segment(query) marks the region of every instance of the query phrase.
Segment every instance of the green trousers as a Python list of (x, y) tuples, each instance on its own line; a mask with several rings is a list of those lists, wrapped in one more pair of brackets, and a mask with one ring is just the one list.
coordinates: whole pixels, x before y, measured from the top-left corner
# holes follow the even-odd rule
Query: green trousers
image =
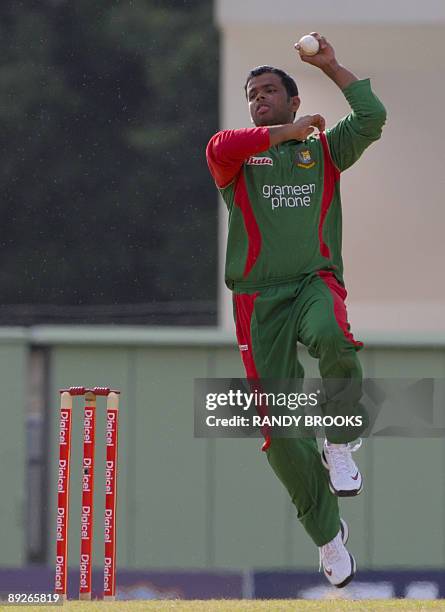
[[(233, 302), (238, 342), (247, 377), (251, 379), (262, 378), (287, 379), (304, 377), (304, 370), (297, 357), (297, 340), (307, 347), (310, 355), (319, 360), (319, 370), (325, 386), (331, 381), (335, 388), (330, 389), (330, 401), (326, 409), (329, 414), (347, 414), (355, 409), (360, 399), (362, 371), (356, 352), (364, 345), (355, 341), (349, 329), (345, 304), (346, 291), (331, 273), (326, 271), (306, 276), (302, 282), (278, 285), (247, 292), (234, 291)], [(316, 545), (321, 546), (333, 539), (340, 529), (340, 519), (337, 499), (329, 490), (327, 474), (321, 462), (321, 458), (315, 438), (273, 438), (266, 441), (265, 448), (269, 463), (286, 488), (297, 511), (298, 518)], [(330, 435), (326, 433), (331, 442), (344, 442), (350, 440), (337, 438), (334, 430)], [(347, 434), (351, 440), (361, 434), (355, 430)]]

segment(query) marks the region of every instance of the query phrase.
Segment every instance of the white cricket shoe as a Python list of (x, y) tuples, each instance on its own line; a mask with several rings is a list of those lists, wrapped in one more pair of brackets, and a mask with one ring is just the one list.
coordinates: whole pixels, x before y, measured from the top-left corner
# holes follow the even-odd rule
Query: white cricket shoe
[(359, 449), (362, 443), (361, 439), (355, 444), (331, 444), (325, 440), (323, 450), (321, 455), (323, 465), (329, 472), (329, 486), (332, 493), (337, 496), (342, 497), (347, 497), (359, 495), (363, 488), (363, 481), (362, 476), (351, 456), (351, 453)]
[(323, 546), (319, 547), (320, 557), (320, 569), (323, 568), (323, 572), (330, 583), (338, 588), (346, 586), (354, 577), (356, 570), (356, 563), (354, 558), (345, 547), (349, 534), (346, 522), (340, 518), (341, 525), (340, 530), (334, 539)]

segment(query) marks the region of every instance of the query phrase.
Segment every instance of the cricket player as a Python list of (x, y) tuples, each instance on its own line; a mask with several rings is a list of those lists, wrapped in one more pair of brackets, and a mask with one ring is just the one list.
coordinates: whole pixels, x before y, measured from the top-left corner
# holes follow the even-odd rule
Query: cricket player
[[(325, 130), (325, 120), (319, 113), (294, 119), (301, 103), (295, 81), (282, 70), (268, 66), (257, 67), (248, 74), (245, 90), (253, 128), (220, 131), (211, 138), (206, 151), (210, 171), (229, 211), (229, 226), (225, 272), (226, 284), (232, 291), (237, 337), (246, 375), (250, 379), (269, 378), (280, 379), (303, 378), (304, 372), (296, 353), (297, 340), (307, 346), (310, 355), (319, 360), (319, 371), (325, 385), (332, 378), (336, 383), (329, 399), (330, 414), (343, 414), (360, 401), (362, 370), (356, 353), (364, 345), (353, 338), (347, 318), (341, 249), (342, 230), (341, 217), (340, 177), (381, 134), (386, 118), (385, 108), (372, 91), (369, 79), (360, 80), (337, 61), (333, 47), (322, 35), (313, 32), (321, 47), (316, 55), (307, 56), (295, 45), (302, 61), (319, 69), (337, 85), (351, 107), (350, 113), (331, 128)], [(352, 579), (356, 570), (355, 560), (346, 548), (349, 528), (339, 515), (338, 497), (356, 496), (362, 489), (362, 476), (351, 456), (357, 432), (348, 431), (341, 440), (337, 432), (325, 430), (326, 439), (320, 455), (315, 438), (266, 438), (263, 448), (271, 466), (288, 491), (301, 523), (319, 549), (321, 566), (330, 583), (341, 588)]]

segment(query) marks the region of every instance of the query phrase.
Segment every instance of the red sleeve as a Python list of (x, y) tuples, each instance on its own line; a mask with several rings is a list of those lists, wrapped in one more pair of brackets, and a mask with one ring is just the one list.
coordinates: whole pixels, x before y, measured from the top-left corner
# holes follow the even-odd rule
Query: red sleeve
[(235, 130), (226, 130), (218, 132), (212, 137), (207, 146), (206, 154), (208, 166), (217, 186), (221, 188), (228, 186), (239, 172), (245, 160), (251, 156), (267, 150), (270, 146), (270, 135), (268, 127), (259, 127), (257, 128), (247, 128)]

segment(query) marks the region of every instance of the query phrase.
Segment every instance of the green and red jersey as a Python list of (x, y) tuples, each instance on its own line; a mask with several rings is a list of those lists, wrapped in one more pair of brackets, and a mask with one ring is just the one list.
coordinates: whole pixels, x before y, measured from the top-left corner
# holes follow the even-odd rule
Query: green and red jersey
[(369, 78), (351, 83), (343, 92), (351, 108), (351, 112), (326, 132), (303, 141), (292, 140), (270, 147), (269, 129), (265, 127), (221, 131), (214, 135), (207, 146), (207, 160), (212, 175), (229, 211), (229, 227), (226, 258), (225, 279), (228, 287), (237, 291), (254, 289), (292, 281), (322, 270), (330, 270), (343, 285), (343, 266), (341, 253), (342, 233), (340, 188), (340, 173), (352, 165), (372, 142), (379, 139), (386, 119), (385, 108), (371, 89)]

